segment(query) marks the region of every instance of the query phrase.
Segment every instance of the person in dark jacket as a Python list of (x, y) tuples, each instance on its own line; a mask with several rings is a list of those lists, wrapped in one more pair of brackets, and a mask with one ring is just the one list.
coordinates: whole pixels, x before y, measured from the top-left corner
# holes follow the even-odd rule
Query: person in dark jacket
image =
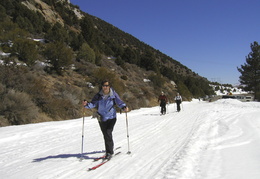
[(102, 82), (102, 88), (93, 98), (91, 102), (88, 102), (84, 100), (83, 103), (84, 107), (89, 109), (93, 108), (97, 108), (97, 113), (100, 117), (99, 122), (100, 128), (102, 132), (105, 144), (106, 154), (105, 158), (107, 159), (111, 159), (111, 158), (114, 153), (114, 145), (113, 138), (112, 134), (114, 126), (116, 122), (116, 112), (115, 105), (116, 105), (124, 111), (127, 112), (128, 108), (125, 103), (121, 100), (119, 96), (115, 91), (110, 85), (109, 81), (106, 80)]
[(168, 100), (167, 99), (166, 94), (165, 96), (164, 92), (161, 92), (161, 94), (158, 99), (158, 102), (160, 102), (161, 111), (161, 115), (166, 114), (166, 105)]
[(181, 110), (180, 105), (182, 101), (182, 98), (178, 92), (175, 98), (175, 99), (177, 106), (177, 111), (179, 112)]

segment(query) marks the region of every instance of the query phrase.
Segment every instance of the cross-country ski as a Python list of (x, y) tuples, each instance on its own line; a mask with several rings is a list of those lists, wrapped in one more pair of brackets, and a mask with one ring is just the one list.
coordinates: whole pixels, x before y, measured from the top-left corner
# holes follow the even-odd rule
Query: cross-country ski
[(100, 158), (97, 160), (102, 160), (102, 162), (92, 167), (88, 168), (88, 171), (91, 171), (96, 169), (103, 165), (109, 161), (114, 157), (120, 154), (122, 152), (118, 152), (115, 154), (114, 155), (111, 159), (105, 159), (105, 156), (101, 158)]

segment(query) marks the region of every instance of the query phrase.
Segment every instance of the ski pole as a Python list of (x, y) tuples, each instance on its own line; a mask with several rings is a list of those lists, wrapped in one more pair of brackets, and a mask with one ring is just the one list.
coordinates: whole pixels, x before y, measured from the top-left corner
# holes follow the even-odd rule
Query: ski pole
[(184, 111), (183, 104), (181, 101), (182, 107), (183, 112)]
[(82, 131), (82, 141), (81, 150), (81, 154), (80, 161), (84, 160), (83, 159), (83, 151), (84, 137), (84, 121), (85, 111), (83, 106), (83, 118)]
[(128, 146), (128, 150), (127, 154), (131, 154), (129, 142), (129, 136), (128, 125), (127, 112), (126, 113), (126, 122), (127, 134)]

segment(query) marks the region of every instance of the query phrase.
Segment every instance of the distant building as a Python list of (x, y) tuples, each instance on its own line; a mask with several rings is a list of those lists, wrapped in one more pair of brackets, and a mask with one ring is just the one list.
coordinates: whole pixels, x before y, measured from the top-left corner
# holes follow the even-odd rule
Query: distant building
[(223, 94), (222, 99), (232, 98), (230, 99), (235, 99), (239, 100), (243, 102), (247, 102), (254, 101), (254, 97), (253, 94), (238, 94), (236, 95), (224, 95)]

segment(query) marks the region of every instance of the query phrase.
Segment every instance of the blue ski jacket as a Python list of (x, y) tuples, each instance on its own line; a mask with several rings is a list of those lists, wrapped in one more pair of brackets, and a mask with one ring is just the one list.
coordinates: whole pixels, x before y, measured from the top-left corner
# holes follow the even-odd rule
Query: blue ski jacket
[(114, 88), (110, 88), (110, 92), (108, 95), (104, 95), (102, 90), (94, 96), (91, 102), (88, 102), (85, 108), (91, 109), (92, 108), (97, 108), (98, 110), (97, 112), (100, 114), (103, 122), (107, 121), (107, 120), (116, 118), (116, 112), (115, 105), (122, 109), (122, 108), (126, 107), (126, 104), (121, 100), (119, 96), (113, 89)]

